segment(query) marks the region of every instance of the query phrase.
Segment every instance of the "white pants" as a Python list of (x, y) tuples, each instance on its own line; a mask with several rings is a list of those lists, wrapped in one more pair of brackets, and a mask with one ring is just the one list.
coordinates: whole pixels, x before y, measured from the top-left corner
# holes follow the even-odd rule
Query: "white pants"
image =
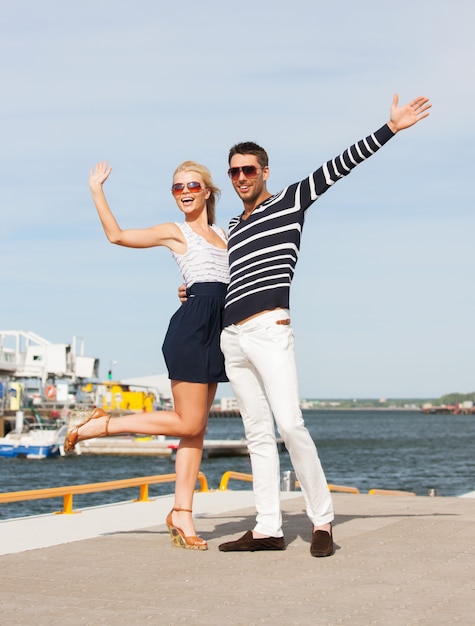
[(314, 525), (319, 526), (330, 522), (334, 519), (332, 500), (316, 447), (304, 423), (300, 409), (297, 377), (294, 352), (294, 339), (291, 325), (278, 324), (276, 320), (289, 320), (289, 310), (277, 309), (261, 315), (243, 324), (227, 326), (221, 333), (221, 348), (225, 357), (226, 372), (239, 406), (248, 443), (253, 476), (253, 485), (257, 514), (257, 523), (254, 530), (263, 534), (278, 537), (283, 536), (280, 500), (280, 468), (273, 416), (288, 451), (305, 499), (307, 514)]

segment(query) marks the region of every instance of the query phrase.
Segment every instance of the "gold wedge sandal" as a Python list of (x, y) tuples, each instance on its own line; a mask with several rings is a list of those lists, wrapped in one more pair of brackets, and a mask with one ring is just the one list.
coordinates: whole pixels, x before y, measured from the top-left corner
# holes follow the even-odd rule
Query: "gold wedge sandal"
[(184, 532), (179, 528), (173, 525), (172, 516), (173, 511), (183, 511), (192, 513), (193, 510), (174, 507), (167, 516), (166, 523), (170, 533), (172, 544), (175, 547), (179, 547), (187, 549), (203, 550), (207, 550), (208, 548), (207, 542), (198, 536), (185, 536)]
[(93, 419), (97, 419), (102, 417), (106, 417), (105, 428), (104, 434), (99, 436), (108, 436), (108, 428), (110, 417), (110, 415), (103, 410), (99, 408), (94, 408), (89, 414), (82, 422), (78, 424), (73, 426), (66, 434), (64, 442), (64, 449), (65, 453), (72, 452), (74, 448), (78, 442), (79, 436), (79, 429), (91, 420)]

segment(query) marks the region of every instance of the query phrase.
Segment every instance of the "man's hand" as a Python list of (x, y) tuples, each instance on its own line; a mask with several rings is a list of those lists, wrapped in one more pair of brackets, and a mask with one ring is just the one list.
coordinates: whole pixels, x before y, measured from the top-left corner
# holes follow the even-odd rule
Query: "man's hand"
[(183, 303), (187, 301), (186, 289), (186, 285), (184, 284), (183, 284), (179, 286), (178, 291), (178, 297), (181, 303), (182, 302)]
[(388, 125), (392, 132), (396, 133), (401, 130), (405, 129), (415, 124), (429, 115), (429, 110), (432, 106), (427, 97), (420, 96), (404, 106), (398, 106), (398, 94), (394, 94), (393, 101), (390, 112), (390, 119)]

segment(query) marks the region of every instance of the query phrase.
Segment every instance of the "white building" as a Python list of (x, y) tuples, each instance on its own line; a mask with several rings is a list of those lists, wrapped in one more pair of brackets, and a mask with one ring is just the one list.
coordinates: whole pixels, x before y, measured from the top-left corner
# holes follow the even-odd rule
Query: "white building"
[(151, 375), (125, 379), (121, 381), (124, 384), (129, 385), (131, 391), (138, 390), (146, 390), (155, 394), (156, 398), (160, 400), (166, 408), (172, 408), (173, 404), (171, 386), (171, 382), (166, 374), (156, 375)]
[(220, 403), (220, 410), (224, 412), (225, 411), (238, 411), (238, 406), (236, 398), (234, 396), (230, 397), (225, 397), (221, 398)]
[(41, 380), (43, 387), (48, 379), (68, 379), (74, 382), (84, 379), (90, 379), (98, 376), (99, 364), (98, 358), (84, 356), (84, 341), (80, 338), (74, 337), (71, 344), (55, 344), (30, 331), (0, 331), (0, 377), (7, 377), (11, 379), (28, 379), (35, 378)]

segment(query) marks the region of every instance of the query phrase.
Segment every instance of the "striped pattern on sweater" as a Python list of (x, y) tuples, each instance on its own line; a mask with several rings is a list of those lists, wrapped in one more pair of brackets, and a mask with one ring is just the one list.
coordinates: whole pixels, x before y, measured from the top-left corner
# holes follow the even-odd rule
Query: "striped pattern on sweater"
[(225, 303), (224, 326), (234, 324), (262, 311), (277, 308), (289, 308), (290, 288), (299, 254), (302, 230), (306, 211), (317, 199), (339, 180), (346, 176), (358, 165), (378, 151), (395, 134), (385, 125), (374, 133), (352, 145), (338, 156), (324, 164), (306, 178), (287, 187), (258, 206), (245, 221), (239, 215), (230, 221), (228, 245), (230, 274), (230, 282)]

